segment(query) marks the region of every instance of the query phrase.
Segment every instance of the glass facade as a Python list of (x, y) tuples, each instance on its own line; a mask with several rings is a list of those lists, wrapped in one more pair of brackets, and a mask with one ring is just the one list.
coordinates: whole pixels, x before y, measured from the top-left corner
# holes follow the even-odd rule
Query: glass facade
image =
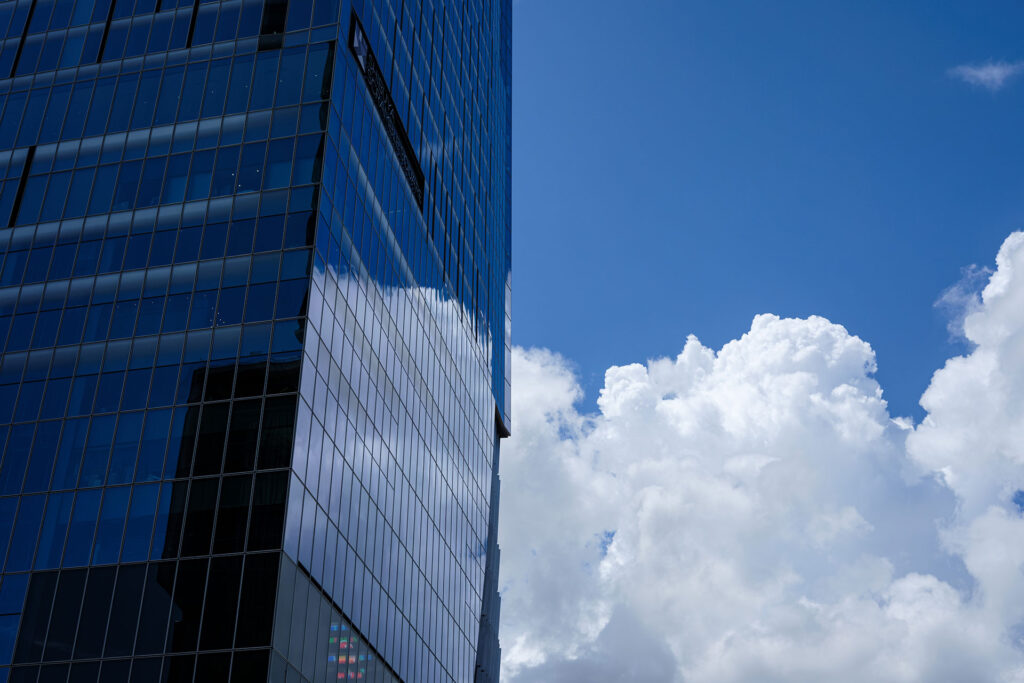
[(499, 441), (509, 430), (511, 0), (10, 0), (0, 3), (0, 583), (0, 683), (202, 681), (496, 681), (498, 677), (497, 511)]

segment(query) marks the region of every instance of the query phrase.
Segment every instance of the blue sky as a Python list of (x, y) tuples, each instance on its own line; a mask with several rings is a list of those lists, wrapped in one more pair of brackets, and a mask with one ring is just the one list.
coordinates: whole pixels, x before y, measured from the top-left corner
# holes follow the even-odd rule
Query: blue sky
[(1024, 59), (1024, 6), (1009, 3), (853, 2), (813, 3), (518, 0), (514, 7), (513, 185), (513, 341), (519, 345), (548, 347), (574, 362), (589, 403), (595, 399), (607, 367), (679, 352), (690, 332), (713, 349), (747, 331), (754, 314), (823, 315), (869, 342), (877, 353), (879, 379), (894, 415), (923, 416), (916, 402), (946, 358), (967, 350), (949, 337), (946, 315), (932, 305), (968, 264), (990, 265), (1006, 234), (1024, 225), (1024, 75), (994, 92), (949, 75), (957, 65)]
[[(992, 2), (715, 2), (518, 0), (515, 6), (513, 129), (513, 435), (501, 446), (502, 679), (513, 683), (641, 680), (673, 683), (973, 681), (991, 683), (1024, 680), (1024, 365), (1024, 5)], [(968, 272), (967, 307), (935, 306)]]

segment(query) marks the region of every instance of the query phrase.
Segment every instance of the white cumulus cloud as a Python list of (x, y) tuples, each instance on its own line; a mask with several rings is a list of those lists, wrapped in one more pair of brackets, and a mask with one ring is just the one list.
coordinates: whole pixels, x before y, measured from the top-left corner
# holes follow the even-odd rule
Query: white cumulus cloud
[(960, 65), (949, 69), (949, 75), (972, 85), (983, 87), (994, 92), (1003, 88), (1008, 80), (1024, 71), (1024, 61), (1011, 62), (998, 61), (972, 65)]
[(715, 351), (691, 335), (679, 356), (608, 369), (595, 415), (580, 412), (581, 390), (567, 360), (546, 350), (513, 350), (515, 433), (503, 448), (501, 515), (503, 676), (512, 683), (604, 680), (712, 682), (753, 681), (1024, 681), (1024, 521), (1013, 497), (1024, 485), (1024, 232), (1008, 237), (979, 301), (964, 318), (963, 331), (972, 349), (937, 371), (921, 402), (929, 413), (920, 426), (891, 415), (874, 376), (875, 358), (870, 344), (824, 318), (788, 319), (760, 314), (745, 335)]

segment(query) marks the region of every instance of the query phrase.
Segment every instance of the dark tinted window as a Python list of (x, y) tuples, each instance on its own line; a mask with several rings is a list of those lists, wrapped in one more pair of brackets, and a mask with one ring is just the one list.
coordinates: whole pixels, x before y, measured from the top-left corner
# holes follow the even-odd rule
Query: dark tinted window
[(36, 662), (42, 658), (43, 648), (57, 581), (57, 572), (45, 572), (32, 575), (29, 586), (13, 661), (17, 663)]
[(175, 584), (174, 603), (170, 625), (169, 641), (170, 649), (175, 652), (195, 651), (198, 637), (208, 561), (203, 559), (180, 561)]
[(238, 618), (238, 629), (235, 643), (237, 647), (248, 647), (269, 645), (273, 627), (274, 599), (277, 593), (278, 555), (273, 553), (250, 555), (246, 557)]
[(118, 573), (108, 628), (107, 640), (104, 655), (108, 657), (130, 655), (134, 642), (138, 615), (146, 573), (146, 566), (138, 564), (121, 567)]
[(260, 440), (259, 453), (259, 468), (284, 467), (290, 463), (296, 397), (292, 395), (267, 399), (265, 407)]
[(256, 475), (252, 506), (252, 518), (249, 529), (249, 550), (280, 548), (284, 519), (284, 507), (287, 488), (287, 472), (274, 472)]
[(96, 683), (98, 678), (100, 662), (77, 662), (71, 664), (69, 678), (69, 683)]
[(221, 464), (227, 427), (229, 404), (225, 403), (206, 404), (203, 410), (196, 447), (195, 456), (194, 474), (198, 475), (207, 474), (215, 474), (221, 472)]
[(79, 612), (83, 597), (87, 574), (86, 569), (63, 572), (60, 577), (54, 603), (52, 616), (47, 639), (44, 660), (62, 660), (71, 658), (74, 640), (77, 631)]
[(258, 440), (261, 400), (256, 400), (235, 401), (232, 409), (230, 427), (227, 444), (227, 449), (224, 468), (226, 472), (245, 471), (253, 469)]
[(252, 476), (236, 476), (223, 478), (218, 509), (213, 553), (239, 552), (244, 549), (249, 508)]
[(210, 544), (216, 504), (219, 479), (201, 479), (192, 481), (190, 488), (182, 541), (181, 552), (182, 556), (208, 554), (210, 550)]
[(212, 653), (210, 654), (199, 654), (196, 659), (195, 679), (195, 683), (222, 683), (228, 680), (231, 656), (230, 653)]
[(200, 649), (220, 649), (232, 647), (235, 618), (238, 603), (238, 597), (241, 580), (242, 556), (217, 557), (211, 561), (200, 645)]
[(237, 652), (234, 658), (231, 675), (231, 683), (248, 683), (252, 681), (262, 681), (266, 679), (270, 654), (269, 650)]
[(76, 658), (92, 658), (101, 656), (114, 584), (115, 570), (112, 566), (90, 570), (81, 615), (74, 653)]

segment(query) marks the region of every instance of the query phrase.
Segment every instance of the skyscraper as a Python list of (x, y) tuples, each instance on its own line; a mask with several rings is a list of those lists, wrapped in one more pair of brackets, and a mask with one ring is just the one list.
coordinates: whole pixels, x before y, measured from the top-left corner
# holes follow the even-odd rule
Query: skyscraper
[(498, 672), (497, 511), (499, 439), (508, 433), (510, 238), (510, 0), (12, 0), (0, 5), (0, 473), (0, 683), (203, 681), (496, 681)]

